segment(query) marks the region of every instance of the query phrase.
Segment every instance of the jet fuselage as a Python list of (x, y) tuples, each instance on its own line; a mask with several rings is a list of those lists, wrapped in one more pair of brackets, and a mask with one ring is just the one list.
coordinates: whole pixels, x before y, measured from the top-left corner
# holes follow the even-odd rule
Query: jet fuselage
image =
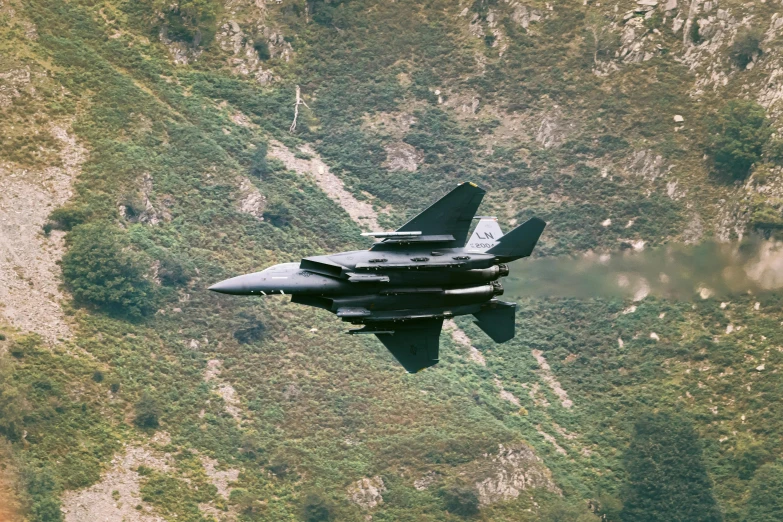
[(326, 309), (348, 322), (365, 326), (349, 333), (375, 334), (409, 373), (437, 364), (439, 349), (438, 339), (444, 319), (461, 315), (473, 314), (479, 327), (496, 342), (505, 342), (515, 336), (515, 304), (496, 299), (504, 292), (499, 279), (509, 274), (507, 262), (526, 257), (531, 254), (545, 226), (543, 220), (532, 218), (503, 236), (495, 218), (482, 217), (468, 242), (468, 232), (485, 191), (472, 183), (463, 183), (394, 232), (374, 232), (362, 234), (382, 239), (366, 250), (303, 258), (299, 263), (278, 264), (261, 271), (232, 278), (213, 285), (210, 290), (225, 294), (263, 296), (277, 294), (292, 295), (292, 302)]
[(433, 250), (410, 250), (403, 252), (353, 251), (333, 255), (307, 258), (301, 263), (286, 263), (275, 265), (259, 272), (239, 276), (214, 285), (211, 290), (222, 293), (237, 295), (259, 295), (282, 294), (294, 296), (294, 301), (327, 309), (352, 322), (364, 322), (391, 317), (388, 311), (419, 310), (426, 309), (426, 316), (450, 316), (449, 307), (484, 303), (504, 293), (498, 279), (508, 274), (508, 267), (497, 262), (494, 256), (481, 253), (471, 253), (461, 249)]

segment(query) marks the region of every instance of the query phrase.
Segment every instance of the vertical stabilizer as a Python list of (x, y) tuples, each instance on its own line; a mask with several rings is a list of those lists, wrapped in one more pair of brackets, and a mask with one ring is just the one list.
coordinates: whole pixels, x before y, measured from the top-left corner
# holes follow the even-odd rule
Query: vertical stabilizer
[(488, 250), (487, 253), (492, 254), (499, 258), (502, 262), (506, 262), (530, 256), (538, 241), (540, 236), (546, 225), (544, 221), (538, 218), (533, 218), (512, 230), (501, 238), (497, 245)]
[(498, 240), (503, 236), (503, 234), (496, 217), (486, 216), (476, 216), (479, 222), (466, 246), (469, 251), (478, 252), (485, 252), (498, 244)]

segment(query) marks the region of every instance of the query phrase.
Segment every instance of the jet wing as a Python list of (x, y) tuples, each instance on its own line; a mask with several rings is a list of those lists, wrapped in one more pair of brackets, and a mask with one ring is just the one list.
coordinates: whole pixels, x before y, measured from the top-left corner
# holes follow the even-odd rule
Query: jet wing
[[(443, 319), (433, 319), (429, 318), (400, 323), (392, 323), (384, 326), (385, 333), (376, 333), (378, 338), (409, 373), (415, 373), (423, 369), (437, 364), (439, 360), (439, 338), (442, 327)], [(381, 329), (381, 324), (374, 328)]]
[(448, 247), (463, 247), (474, 217), (486, 191), (471, 183), (463, 183), (436, 202), (397, 230), (397, 232), (420, 232), (422, 236), (453, 236), (454, 240), (452, 245), (444, 245)]

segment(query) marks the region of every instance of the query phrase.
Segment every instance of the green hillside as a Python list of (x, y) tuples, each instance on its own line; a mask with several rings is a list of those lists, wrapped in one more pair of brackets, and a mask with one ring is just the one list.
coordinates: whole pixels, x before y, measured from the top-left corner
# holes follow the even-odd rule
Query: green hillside
[[(773, 236), (783, 225), (783, 148), (777, 134), (783, 112), (783, 18), (776, 2), (594, 2), (303, 0), (10, 0), (0, 3), (0, 399), (0, 496), (2, 516), (34, 521), (121, 520), (558, 521), (623, 520), (775, 520), (775, 505), (762, 505), (765, 480), (774, 496), (783, 444), (782, 301), (777, 292), (686, 299), (540, 298), (518, 295), (517, 338), (497, 346), (465, 317), (443, 330), (439, 366), (408, 376), (378, 341), (343, 335), (346, 326), (329, 313), (292, 304), (283, 296), (259, 300), (213, 295), (205, 288), (226, 277), (315, 254), (368, 247), (360, 232), (372, 223), (394, 228), (461, 181), (472, 181), (489, 190), (480, 214), (497, 215), (505, 231), (535, 214), (550, 223), (535, 253), (541, 257), (606, 253), (665, 244)], [(674, 492), (683, 506), (661, 507)]]

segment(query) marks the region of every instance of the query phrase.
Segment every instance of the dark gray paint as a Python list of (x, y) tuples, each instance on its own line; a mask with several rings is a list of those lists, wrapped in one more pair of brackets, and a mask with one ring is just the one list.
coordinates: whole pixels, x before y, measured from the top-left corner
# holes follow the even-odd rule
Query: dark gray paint
[(438, 363), (438, 338), (444, 318), (474, 313), (478, 324), (495, 342), (505, 342), (514, 336), (514, 312), (516, 305), (498, 300), (503, 291), (499, 279), (508, 274), (507, 262), (529, 256), (545, 226), (542, 220), (533, 218), (500, 238), (486, 252), (465, 247), (468, 231), (485, 191), (470, 182), (460, 185), (403, 226), (397, 232), (421, 232), (416, 235), (387, 237), (368, 250), (305, 258), (301, 262), (275, 265), (260, 272), (238, 276), (213, 285), (209, 290), (231, 295), (260, 295), (281, 294), (292, 295), (293, 302), (326, 309), (348, 322), (363, 327), (350, 333), (374, 333), (410, 373)]

